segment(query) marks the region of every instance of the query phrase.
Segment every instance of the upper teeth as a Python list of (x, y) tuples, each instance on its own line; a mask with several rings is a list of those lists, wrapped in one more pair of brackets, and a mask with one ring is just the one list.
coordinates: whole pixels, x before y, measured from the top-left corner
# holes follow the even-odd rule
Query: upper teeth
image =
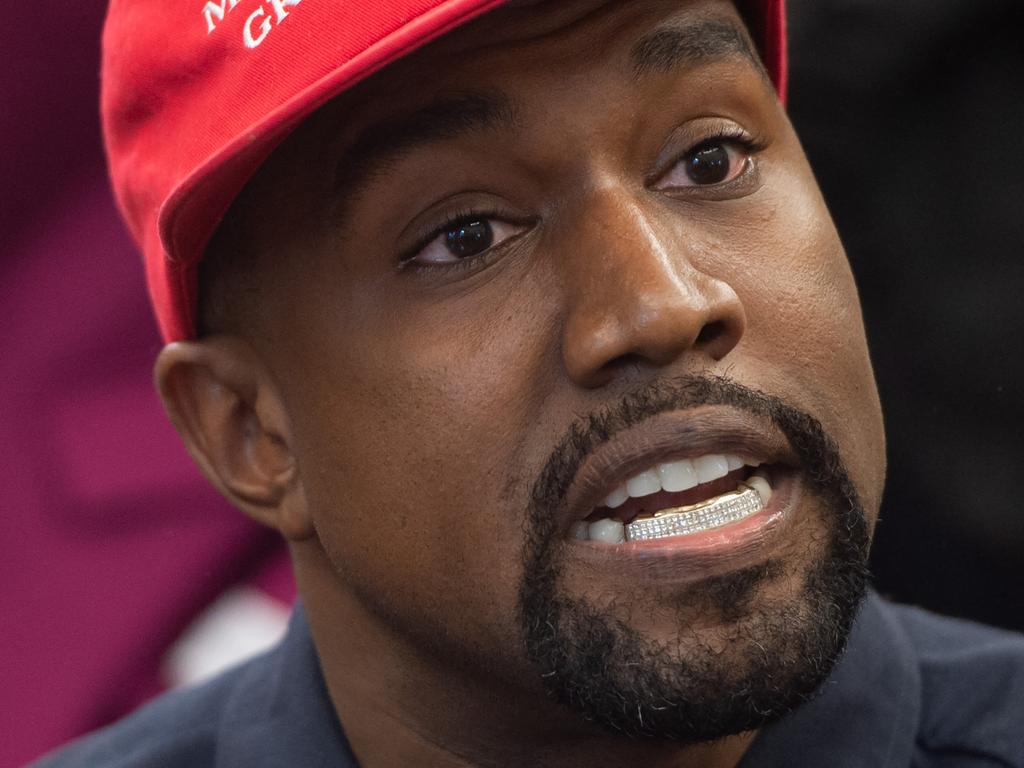
[(747, 464), (757, 466), (759, 462), (746, 461), (735, 455), (721, 454), (711, 454), (689, 459), (685, 459), (658, 464), (635, 475), (612, 491), (604, 500), (601, 505), (613, 509), (619, 507), (630, 497), (637, 498), (653, 494), (663, 490), (671, 492), (683, 491), (701, 484), (723, 477), (730, 472)]

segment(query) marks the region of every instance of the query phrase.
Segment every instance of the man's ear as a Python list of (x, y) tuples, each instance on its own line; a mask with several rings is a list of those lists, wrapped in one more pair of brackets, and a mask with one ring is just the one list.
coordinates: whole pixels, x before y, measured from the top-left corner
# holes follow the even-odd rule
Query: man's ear
[(256, 520), (281, 532), (288, 540), (299, 541), (315, 535), (303, 488), (292, 450), (292, 432), (288, 414), (276, 385), (250, 345), (235, 336), (212, 336), (199, 340), (173, 343), (162, 349), (155, 366), (155, 383), (166, 410), (193, 457), (209, 480), (234, 504)]

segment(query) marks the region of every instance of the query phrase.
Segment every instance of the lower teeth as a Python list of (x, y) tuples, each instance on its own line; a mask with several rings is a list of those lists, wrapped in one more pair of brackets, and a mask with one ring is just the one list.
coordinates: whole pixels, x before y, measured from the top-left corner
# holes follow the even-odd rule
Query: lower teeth
[(760, 495), (754, 488), (745, 487), (741, 490), (722, 495), (709, 502), (661, 512), (653, 517), (637, 519), (625, 525), (625, 541), (639, 541), (665, 538), (702, 532), (735, 522), (758, 512), (765, 508)]

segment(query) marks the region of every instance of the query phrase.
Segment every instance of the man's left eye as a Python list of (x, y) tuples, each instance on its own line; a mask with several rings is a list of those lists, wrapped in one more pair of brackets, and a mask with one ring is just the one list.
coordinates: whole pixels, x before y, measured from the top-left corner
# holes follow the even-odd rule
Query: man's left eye
[(742, 174), (749, 160), (749, 150), (733, 141), (716, 139), (704, 142), (685, 154), (668, 173), (660, 181), (659, 186), (669, 188), (711, 186), (729, 182)]

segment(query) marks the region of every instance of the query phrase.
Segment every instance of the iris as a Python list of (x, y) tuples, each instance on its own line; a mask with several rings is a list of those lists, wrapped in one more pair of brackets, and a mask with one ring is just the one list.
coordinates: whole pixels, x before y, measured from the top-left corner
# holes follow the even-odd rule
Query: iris
[(470, 221), (459, 222), (447, 230), (444, 235), (445, 244), (450, 253), (460, 258), (465, 258), (477, 255), (488, 249), (494, 243), (494, 234), (488, 219), (478, 219)]
[(730, 168), (730, 160), (728, 151), (722, 144), (710, 144), (698, 148), (689, 154), (684, 160), (688, 177), (695, 183), (701, 185), (710, 185), (720, 183), (728, 177)]

